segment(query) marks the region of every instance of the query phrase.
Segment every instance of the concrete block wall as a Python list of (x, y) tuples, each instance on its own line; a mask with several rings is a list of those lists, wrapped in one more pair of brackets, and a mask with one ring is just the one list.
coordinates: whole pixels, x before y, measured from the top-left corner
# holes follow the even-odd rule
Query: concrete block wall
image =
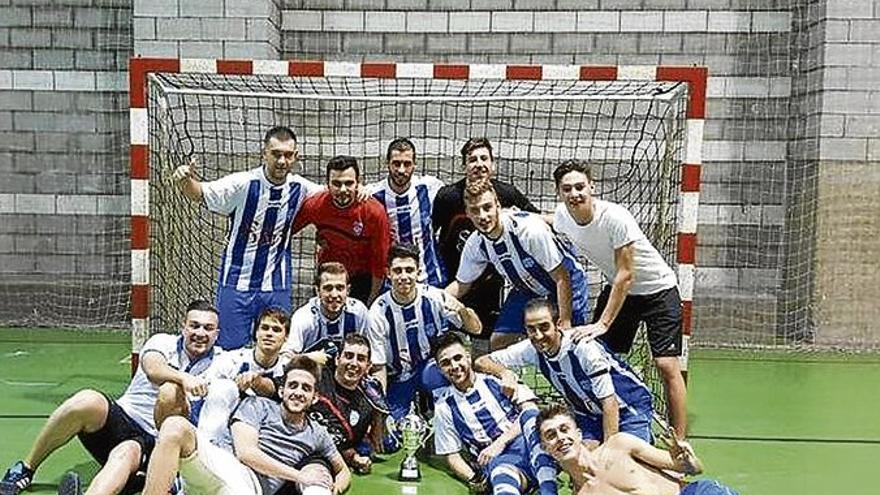
[(131, 49), (131, 9), (129, 0), (75, 0), (51, 2), (17, 0), (0, 3), (0, 299), (0, 321), (41, 324), (83, 322), (118, 326), (127, 316), (123, 290), (129, 272), (128, 261), (127, 64)]

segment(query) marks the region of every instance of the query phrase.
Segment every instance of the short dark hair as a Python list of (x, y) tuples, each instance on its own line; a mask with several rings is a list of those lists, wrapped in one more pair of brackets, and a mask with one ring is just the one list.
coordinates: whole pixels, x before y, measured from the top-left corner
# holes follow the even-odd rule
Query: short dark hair
[(185, 314), (191, 311), (201, 311), (210, 312), (214, 313), (219, 316), (219, 312), (215, 306), (209, 302), (205, 300), (201, 299), (197, 299), (191, 301), (186, 308)]
[(497, 193), (494, 186), (490, 180), (479, 180), (474, 182), (467, 184), (465, 188), (463, 197), (465, 205), (481, 197), (485, 193), (491, 191), (497, 199)]
[(271, 139), (274, 138), (280, 141), (285, 141), (290, 140), (297, 141), (297, 137), (293, 130), (286, 126), (275, 126), (270, 129), (265, 133), (263, 141), (264, 146), (268, 144)]
[(308, 372), (314, 377), (316, 385), (320, 382), (320, 374), (319, 365), (311, 359), (302, 355), (294, 355), (284, 368), (284, 382), (286, 382), (290, 372), (296, 370), (300, 370)]
[(402, 152), (411, 150), (413, 154), (413, 161), (416, 157), (416, 150), (415, 146), (411, 140), (403, 137), (399, 137), (390, 142), (387, 148), (386, 155), (386, 163), (391, 161), (391, 157), (392, 151)]
[(541, 426), (544, 421), (545, 421), (561, 415), (567, 417), (577, 424), (574, 416), (571, 411), (564, 403), (554, 402), (549, 405), (540, 409), (539, 413), (536, 420), (535, 428), (540, 438)]
[(464, 346), (464, 342), (460, 336), (454, 332), (449, 331), (436, 338), (433, 344), (433, 355), (435, 359), (439, 356), (440, 352), (445, 349), (457, 344)]
[(283, 309), (278, 307), (269, 307), (262, 310), (254, 322), (253, 335), (254, 341), (256, 338), (256, 333), (263, 319), (268, 318), (272, 318), (279, 322), (284, 327), (285, 335), (289, 335), (290, 327), (290, 319), (287, 312)]
[(523, 314), (540, 309), (546, 309), (549, 311), (554, 322), (557, 320), (559, 315), (557, 305), (549, 299), (545, 297), (538, 297), (530, 300), (526, 303), (523, 309)]
[(553, 173), (553, 176), (557, 189), (562, 178), (567, 174), (573, 171), (583, 173), (589, 181), (593, 181), (591, 167), (587, 161), (576, 159), (569, 159), (557, 166)]
[(344, 274), (346, 277), (346, 283), (349, 283), (349, 275), (344, 265), (338, 262), (324, 262), (319, 265), (316, 271), (313, 282), (315, 287), (320, 287), (321, 282), (321, 278), (324, 273), (335, 274)]
[(343, 171), (353, 167), (355, 173), (355, 178), (359, 180), (360, 174), (360, 169), (356, 158), (348, 155), (337, 155), (329, 160), (326, 166), (326, 178), (329, 182), (330, 172), (333, 171)]
[(466, 166), (468, 155), (474, 150), (480, 148), (486, 148), (489, 152), (490, 157), (494, 160), (494, 154), (492, 146), (489, 140), (483, 136), (478, 138), (470, 138), (465, 142), (460, 151), (462, 159), (462, 163)]
[(418, 265), (420, 261), (420, 251), (415, 245), (408, 243), (395, 243), (390, 247), (388, 257), (387, 266), (391, 266), (392, 260), (400, 258), (405, 258), (413, 259), (416, 263)]
[(351, 333), (346, 335), (342, 342), (341, 348), (339, 350), (340, 352), (344, 349), (346, 345), (361, 345), (367, 347), (367, 354), (369, 358), (371, 355), (371, 348), (369, 340), (363, 335), (358, 333)]

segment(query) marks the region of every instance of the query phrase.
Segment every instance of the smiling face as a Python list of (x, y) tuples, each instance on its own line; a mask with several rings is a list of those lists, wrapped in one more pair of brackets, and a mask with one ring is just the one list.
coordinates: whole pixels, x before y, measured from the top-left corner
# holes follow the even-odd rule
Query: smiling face
[(416, 284), (419, 273), (419, 266), (417, 261), (409, 257), (395, 257), (391, 262), (388, 268), (388, 277), (391, 283), (392, 295), (396, 301), (403, 303), (408, 303), (416, 296)]
[(470, 355), (463, 345), (456, 343), (443, 348), (437, 355), (436, 360), (437, 364), (443, 374), (450, 382), (454, 386), (460, 390), (467, 390), (473, 385), (474, 379)]
[(335, 376), (336, 381), (347, 388), (352, 389), (358, 385), (363, 377), (367, 374), (371, 365), (370, 360), (370, 350), (367, 345), (352, 343), (346, 343), (337, 356)]
[(480, 180), (488, 180), (495, 176), (495, 168), (494, 159), (490, 150), (485, 147), (479, 147), (470, 151), (465, 158), (466, 179), (469, 184)]
[(212, 348), (217, 338), (219, 332), (218, 315), (212, 311), (190, 310), (186, 315), (181, 332), (184, 339), (184, 348), (188, 355), (192, 358), (204, 355)]
[(553, 316), (548, 308), (539, 306), (528, 310), (524, 313), (524, 322), (527, 336), (536, 350), (546, 355), (553, 356), (559, 352), (561, 339), (561, 333), (557, 328), (554, 321)]
[(272, 137), (265, 146), (263, 156), (265, 164), (264, 169), (266, 178), (274, 184), (279, 185), (286, 182), (287, 175), (291, 172), (298, 157), (298, 151), (297, 142), (293, 139), (280, 140), (276, 137)]
[(583, 445), (581, 441), (581, 432), (571, 417), (565, 414), (557, 414), (541, 422), (539, 433), (542, 447), (558, 462), (576, 460)]
[(329, 170), (328, 175), (328, 189), (334, 204), (342, 208), (350, 206), (355, 200), (358, 181), (357, 173), (353, 167), (342, 170)]
[(501, 234), (500, 211), (501, 207), (496, 195), (493, 191), (487, 191), (474, 198), (465, 198), (466, 213), (468, 217), (480, 233), (492, 239), (497, 239)]
[(592, 195), (593, 185), (586, 174), (575, 170), (567, 173), (560, 178), (557, 188), (557, 192), (560, 199), (563, 202), (570, 213), (578, 222), (588, 222), (592, 220)]
[(410, 149), (401, 151), (397, 150), (391, 150), (388, 162), (388, 172), (389, 182), (393, 189), (398, 192), (402, 192), (409, 188), (411, 179), (414, 172), (415, 163), (414, 152)]
[(333, 273), (325, 272), (321, 274), (318, 287), (316, 289), (318, 297), (320, 301), (322, 310), (327, 317), (334, 318), (342, 311), (348, 297), (350, 287), (345, 273)]
[(301, 414), (316, 401), (316, 381), (314, 375), (302, 369), (292, 369), (286, 374), (284, 386), (279, 393), (282, 400), (282, 407), (294, 415)]
[(277, 355), (280, 351), (286, 340), (287, 332), (283, 323), (271, 316), (264, 316), (258, 324), (255, 334), (255, 347), (266, 355), (271, 356)]

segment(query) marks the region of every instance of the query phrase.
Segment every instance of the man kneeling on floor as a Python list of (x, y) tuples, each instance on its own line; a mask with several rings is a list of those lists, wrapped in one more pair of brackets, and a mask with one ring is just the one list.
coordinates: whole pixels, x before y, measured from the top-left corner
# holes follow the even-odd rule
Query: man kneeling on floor
[(738, 495), (736, 491), (714, 480), (704, 479), (688, 482), (682, 477), (702, 473), (702, 465), (689, 443), (677, 439), (675, 434), (668, 435), (669, 450), (662, 450), (631, 434), (623, 432), (612, 435), (599, 445), (589, 440), (584, 440), (571, 412), (564, 405), (554, 405), (541, 411), (536, 422), (542, 446), (571, 477), (574, 487), (572, 491), (578, 495), (609, 495), (643, 493), (658, 495)]
[(220, 439), (210, 439), (198, 434), (196, 428), (185, 418), (178, 416), (168, 418), (162, 426), (147, 472), (144, 495), (167, 495), (178, 470), (185, 483), (188, 495), (273, 495), (277, 493), (297, 493), (303, 495), (326, 495), (342, 493), (349, 486), (351, 474), (326, 429), (308, 418), (307, 409), (315, 402), (319, 373), (318, 366), (309, 359), (297, 356), (286, 367), (280, 403), (264, 397), (246, 397), (230, 418), (229, 434)]

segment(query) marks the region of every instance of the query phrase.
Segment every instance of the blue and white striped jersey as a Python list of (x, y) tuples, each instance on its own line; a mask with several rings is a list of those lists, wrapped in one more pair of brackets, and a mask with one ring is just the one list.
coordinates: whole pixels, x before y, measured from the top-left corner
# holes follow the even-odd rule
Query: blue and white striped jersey
[[(262, 376), (270, 378), (278, 378), (283, 376), (283, 371), (284, 363), (282, 359), (277, 359), (273, 365), (267, 368), (260, 365), (255, 359), (255, 350), (252, 348), (241, 348), (231, 351), (226, 351), (216, 358), (205, 374), (205, 379), (209, 382), (220, 379), (224, 379), (233, 380), (242, 373), (251, 372), (255, 372)], [(251, 389), (245, 392), (249, 395), (255, 395)]]
[(514, 288), (537, 297), (556, 297), (556, 284), (550, 275), (551, 271), (561, 265), (565, 266), (570, 276), (573, 299), (587, 298), (588, 290), (585, 269), (575, 256), (571, 246), (555, 234), (539, 215), (517, 210), (501, 210), (499, 220), (503, 226), (503, 234), (494, 242), (478, 231), (472, 232), (465, 243), (456, 279), (463, 283), (473, 283), (490, 263)]
[[(169, 366), (174, 369), (185, 372), (191, 375), (205, 377), (215, 358), (223, 354), (223, 350), (215, 345), (211, 350), (194, 361), (190, 359), (184, 348), (183, 336), (160, 333), (149, 338), (140, 351), (141, 363), (148, 354), (155, 352), (161, 354)], [(128, 387), (122, 396), (116, 400), (117, 404), (136, 422), (148, 433), (152, 435), (157, 435), (154, 419), (154, 409), (158, 394), (159, 387), (149, 380), (141, 364), (137, 369)]]
[(446, 279), (442, 263), (440, 259), (434, 237), (432, 222), (432, 206), (437, 193), (444, 185), (439, 179), (431, 176), (419, 176), (413, 175), (409, 189), (402, 194), (397, 194), (391, 187), (386, 179), (369, 185), (367, 190), (384, 206), (388, 216), (392, 234), (392, 240), (397, 243), (410, 243), (419, 248), (421, 257), (419, 281), (437, 287), (444, 286)]
[(463, 323), (458, 314), (447, 309), (444, 304), (445, 291), (428, 285), (418, 285), (416, 299), (411, 303), (403, 306), (394, 301), (390, 290), (379, 296), (373, 303), (370, 309), (370, 331), (368, 335), (372, 348), (372, 363), (379, 365), (387, 365), (388, 377), (394, 377), (396, 381), (403, 381), (409, 378), (417, 366), (430, 358), (431, 343), (433, 339), (449, 330), (450, 326), (461, 327)]
[(491, 359), (505, 367), (517, 369), (527, 365), (535, 365), (541, 372), (565, 398), (576, 414), (598, 417), (602, 414), (600, 399), (616, 394), (619, 405), (621, 422), (635, 414), (651, 415), (652, 401), (650, 390), (628, 365), (608, 351), (598, 341), (588, 341), (575, 344), (567, 334), (563, 333), (559, 352), (554, 356), (548, 356), (537, 351), (528, 339), (489, 354)]
[(213, 181), (202, 184), (203, 197), (208, 210), (228, 216), (227, 246), (223, 252), (219, 276), (219, 285), (234, 288), (239, 291), (273, 291), (290, 289), (292, 282), (292, 273), (290, 247), (291, 226), (306, 196), (319, 192), (323, 187), (297, 175), (289, 174), (285, 185), (274, 185), (266, 179), (262, 166), (248, 171), (234, 173)]
[(349, 297), (338, 316), (331, 320), (322, 312), (319, 297), (313, 297), (307, 303), (296, 310), (292, 315), (290, 333), (287, 341), (282, 352), (302, 353), (321, 341), (330, 340), (340, 347), (344, 338), (351, 333), (357, 333), (366, 334), (370, 324), (369, 310), (362, 302), (356, 299)]
[[(444, 397), (436, 403), (434, 416), (435, 452), (440, 455), (448, 455), (459, 451), (463, 448), (476, 455), (517, 422), (519, 412), (513, 401), (502, 392), (500, 380), (493, 376), (476, 373), (473, 387), (464, 392), (451, 385), (435, 396)], [(517, 403), (535, 399), (534, 393), (524, 385), (520, 385), (516, 395)]]

